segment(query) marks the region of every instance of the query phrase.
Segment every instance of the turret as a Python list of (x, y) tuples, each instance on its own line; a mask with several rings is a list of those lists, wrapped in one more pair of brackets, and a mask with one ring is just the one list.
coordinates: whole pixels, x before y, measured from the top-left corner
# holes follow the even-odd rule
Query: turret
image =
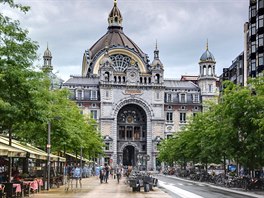
[(51, 65), (52, 55), (48, 47), (48, 46), (47, 44), (47, 49), (45, 51), (43, 56), (44, 64), (42, 68), (43, 72), (45, 69), (45, 71), (52, 72), (53, 68), (52, 63)]

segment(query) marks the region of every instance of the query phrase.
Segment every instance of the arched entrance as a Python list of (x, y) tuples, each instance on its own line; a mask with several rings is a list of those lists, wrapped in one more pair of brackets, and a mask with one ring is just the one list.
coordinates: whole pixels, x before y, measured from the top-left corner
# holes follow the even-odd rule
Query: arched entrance
[(123, 151), (123, 165), (126, 166), (134, 166), (136, 165), (135, 158), (135, 149), (134, 147), (129, 145), (130, 146), (126, 146)]
[(147, 150), (147, 118), (146, 113), (143, 108), (138, 105), (134, 104), (128, 104), (123, 106), (118, 113), (117, 118), (117, 150), (118, 158), (117, 163), (120, 164), (120, 163), (127, 166), (137, 166), (137, 154), (146, 154)]

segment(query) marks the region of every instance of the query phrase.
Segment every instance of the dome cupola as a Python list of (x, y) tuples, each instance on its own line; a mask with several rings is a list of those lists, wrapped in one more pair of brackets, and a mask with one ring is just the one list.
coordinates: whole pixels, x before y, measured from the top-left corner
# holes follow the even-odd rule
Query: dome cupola
[(114, 0), (114, 6), (111, 11), (108, 18), (109, 28), (112, 27), (118, 27), (122, 28), (122, 21), (123, 19), (120, 11), (117, 6), (117, 0)]
[(52, 58), (52, 56), (51, 52), (48, 47), (47, 45), (47, 48), (44, 53), (44, 56), (42, 57), (48, 57)]
[(215, 62), (215, 59), (212, 53), (209, 51), (208, 46), (208, 42), (207, 40), (206, 50), (202, 55), (200, 59), (200, 62), (209, 62), (207, 61), (211, 62)]
[(42, 68), (44, 70), (51, 72), (53, 69), (51, 61), (52, 61), (52, 56), (51, 52), (48, 47), (48, 46), (47, 44), (47, 49), (45, 51), (43, 56), (44, 64)]

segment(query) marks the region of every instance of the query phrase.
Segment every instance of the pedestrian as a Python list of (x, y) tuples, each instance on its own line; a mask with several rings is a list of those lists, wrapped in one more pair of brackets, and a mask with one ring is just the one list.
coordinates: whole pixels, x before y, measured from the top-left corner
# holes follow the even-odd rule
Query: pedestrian
[(80, 184), (80, 188), (82, 188), (82, 182), (81, 184), (82, 174), (82, 170), (80, 166), (79, 167), (79, 163), (75, 168), (73, 172), (73, 177), (76, 181), (76, 188), (78, 188), (78, 182)]
[(100, 166), (99, 171), (99, 175), (100, 183), (103, 183), (104, 175), (104, 170), (103, 166)]
[(95, 173), (96, 177), (100, 179), (100, 168), (101, 170), (100, 166), (97, 165), (95, 169)]
[(110, 170), (109, 165), (108, 167), (107, 163), (105, 163), (104, 172), (105, 172), (104, 177), (105, 183), (108, 183), (109, 172)]

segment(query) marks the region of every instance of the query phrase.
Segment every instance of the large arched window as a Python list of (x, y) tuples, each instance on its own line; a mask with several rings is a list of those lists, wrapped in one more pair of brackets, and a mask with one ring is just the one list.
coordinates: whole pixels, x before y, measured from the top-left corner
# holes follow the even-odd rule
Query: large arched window
[(117, 54), (115, 55), (111, 55), (110, 57), (113, 62), (114, 67), (115, 71), (120, 72), (124, 72), (129, 65), (131, 60), (131, 58), (125, 55), (121, 54)]
[(144, 140), (146, 131), (146, 122), (147, 122), (146, 118), (146, 114), (144, 110), (140, 107), (136, 105), (130, 104), (125, 106), (119, 111), (117, 118), (118, 132), (118, 141), (122, 141), (126, 140), (135, 141)]

